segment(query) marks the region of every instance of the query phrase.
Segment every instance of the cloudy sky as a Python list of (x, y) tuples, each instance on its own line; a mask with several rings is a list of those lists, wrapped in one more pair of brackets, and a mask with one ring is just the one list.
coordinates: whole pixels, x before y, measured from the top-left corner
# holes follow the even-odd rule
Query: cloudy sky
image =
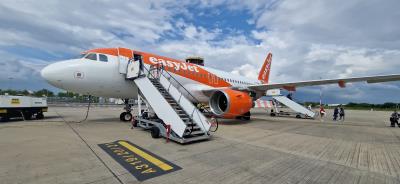
[[(203, 0), (181, 1), (159, 0), (149, 1), (89, 0), (85, 1), (77, 0), (62, 1), (48, 0), (35, 1), (31, 0), (1, 0), (0, 8), (0, 88), (35, 89), (47, 88), (55, 90), (41, 79), (39, 73), (40, 69), (53, 62), (74, 57), (82, 51), (98, 47), (127, 47), (182, 59), (190, 55), (198, 55), (204, 57), (208, 66), (254, 78), (256, 77), (266, 55), (270, 51), (274, 54), (271, 77), (272, 82), (279, 82), (342, 77), (400, 73), (400, 1), (396, 0), (346, 0), (326, 1), (304, 0)], [(340, 89), (334, 85), (322, 87), (326, 103), (363, 102), (382, 103), (388, 101), (400, 102), (400, 82), (379, 84), (354, 84), (345, 89)], [(298, 89), (294, 97), (302, 101), (318, 101), (320, 87)]]

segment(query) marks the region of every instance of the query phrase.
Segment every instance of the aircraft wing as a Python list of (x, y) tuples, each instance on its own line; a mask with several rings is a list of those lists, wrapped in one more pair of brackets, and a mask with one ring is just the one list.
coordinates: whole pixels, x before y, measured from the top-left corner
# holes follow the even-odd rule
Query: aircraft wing
[(351, 82), (361, 82), (365, 81), (368, 83), (377, 83), (393, 81), (399, 81), (400, 79), (400, 74), (395, 74), (397, 75), (384, 75), (376, 76), (358, 77), (350, 78), (328, 79), (315, 80), (305, 81), (294, 82), (280, 83), (273, 83), (254, 85), (247, 86), (247, 88), (259, 91), (264, 91), (272, 89), (283, 89), (281, 88), (291, 91), (295, 91), (297, 87), (315, 86), (320, 85), (333, 84), (337, 84), (341, 87), (345, 87), (345, 84)]

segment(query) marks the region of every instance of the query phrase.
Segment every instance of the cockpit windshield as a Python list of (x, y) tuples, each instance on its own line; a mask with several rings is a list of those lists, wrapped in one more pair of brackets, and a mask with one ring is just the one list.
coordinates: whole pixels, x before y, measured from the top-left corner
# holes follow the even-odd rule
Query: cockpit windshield
[(91, 60), (95, 61), (108, 62), (108, 58), (107, 55), (94, 53), (85, 53), (81, 54), (79, 58), (82, 58)]
[(79, 55), (78, 58), (79, 59), (84, 58), (87, 54), (88, 53), (83, 53)]
[(91, 60), (97, 61), (97, 54), (95, 53), (90, 53), (88, 54), (83, 58), (85, 58)]

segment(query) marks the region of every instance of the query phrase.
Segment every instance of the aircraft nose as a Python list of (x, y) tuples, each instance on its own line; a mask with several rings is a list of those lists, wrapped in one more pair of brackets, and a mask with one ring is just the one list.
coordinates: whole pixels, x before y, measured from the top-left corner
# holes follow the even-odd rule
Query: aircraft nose
[(68, 81), (64, 81), (67, 79), (66, 76), (68, 73), (70, 67), (75, 64), (76, 61), (74, 60), (64, 60), (66, 61), (62, 61), (51, 64), (43, 68), (40, 73), (42, 77), (43, 78), (49, 83), (53, 85), (54, 86), (59, 87), (64, 83)]
[(56, 82), (57, 78), (57, 70), (59, 70), (57, 66), (57, 64), (51, 64), (42, 69), (40, 73), (41, 73), (42, 78), (43, 78), (50, 83), (53, 84)]

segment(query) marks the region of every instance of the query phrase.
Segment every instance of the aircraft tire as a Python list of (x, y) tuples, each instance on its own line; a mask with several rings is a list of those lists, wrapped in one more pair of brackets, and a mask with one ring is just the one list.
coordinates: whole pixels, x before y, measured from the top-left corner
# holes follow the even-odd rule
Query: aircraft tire
[(0, 118), (2, 120), (0, 122), (6, 122), (10, 120), (9, 116), (7, 115), (4, 116)]
[(123, 121), (127, 122), (132, 120), (133, 117), (131, 113), (129, 112), (125, 112), (125, 113), (123, 117)]
[(25, 120), (31, 120), (32, 117), (32, 113), (30, 112), (24, 112), (23, 115)]
[(155, 127), (153, 127), (150, 129), (151, 133), (151, 137), (157, 139), (155, 138), (160, 138), (160, 132), (159, 128)]
[(248, 120), (246, 121), (250, 120), (251, 115), (250, 111), (246, 113), (245, 113), (242, 118), (244, 119), (242, 120)]
[(124, 118), (127, 112), (122, 112), (120, 115), (120, 120), (123, 121), (124, 121)]
[(44, 116), (42, 112), (38, 113), (37, 112), (36, 119), (44, 119)]

